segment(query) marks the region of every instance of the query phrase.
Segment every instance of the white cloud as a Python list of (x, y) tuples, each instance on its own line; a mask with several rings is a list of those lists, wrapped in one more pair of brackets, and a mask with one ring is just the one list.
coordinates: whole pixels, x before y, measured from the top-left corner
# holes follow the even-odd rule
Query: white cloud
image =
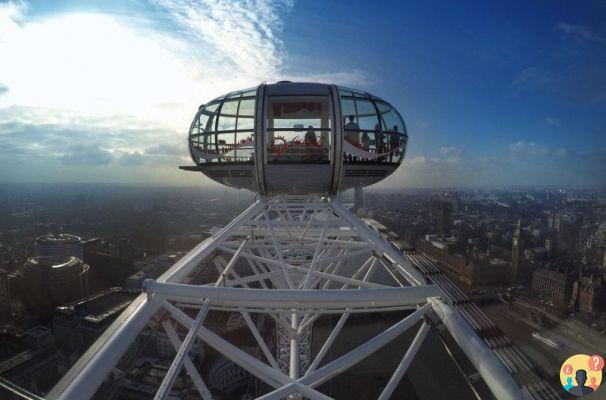
[(439, 156), (433, 157), (418, 154), (407, 157), (404, 161), (403, 166), (399, 168), (395, 175), (376, 186), (385, 188), (404, 185), (415, 187), (435, 187), (458, 186), (468, 186), (486, 184), (486, 179), (485, 175), (493, 172), (493, 169), (486, 168), (480, 169), (475, 168), (476, 160), (468, 160), (463, 157), (464, 152), (456, 147), (446, 146), (439, 147)]
[(415, 165), (424, 165), (428, 163), (428, 159), (426, 157), (422, 156), (415, 156), (406, 161), (408, 165), (409, 164), (414, 166)]
[[(0, 83), (3, 89), (0, 95), (0, 111), (12, 107), (19, 107), (26, 112), (17, 115), (29, 120), (28, 114), (36, 113), (35, 123), (56, 123), (58, 119), (84, 121), (92, 117), (95, 123), (103, 122), (123, 128), (125, 121), (139, 126), (154, 125), (175, 132), (187, 126), (197, 104), (228, 91), (249, 86), (277, 76), (282, 60), (281, 44), (274, 31), (280, 24), (277, 5), (267, 2), (246, 2), (235, 4), (219, 1), (192, 3), (158, 0), (159, 4), (186, 34), (170, 34), (154, 29), (152, 20), (128, 19), (100, 13), (70, 13), (54, 14), (30, 20), (23, 17), (24, 4), (11, 2), (0, 5)], [(9, 118), (4, 112), (0, 118)]]
[(360, 71), (354, 70), (349, 71), (332, 72), (301, 74), (294, 74), (286, 75), (282, 73), (277, 76), (276, 80), (286, 80), (306, 82), (335, 83), (333, 84), (348, 86), (356, 88), (362, 88), (367, 86), (370, 82), (369, 77)]
[(440, 153), (445, 156), (451, 158), (458, 158), (462, 157), (463, 153), (463, 150), (455, 147), (447, 147), (444, 146), (440, 148)]
[(556, 148), (553, 152), (554, 155), (561, 158), (568, 157), (574, 158), (576, 163), (583, 159), (584, 160), (589, 160), (593, 158), (593, 157), (588, 154), (585, 154), (579, 153), (571, 149), (563, 147), (558, 147), (560, 148)]
[[(276, 76), (281, 66), (283, 58), (282, 42), (277, 38), (275, 31), (281, 29), (281, 22), (279, 12), (280, 8), (292, 6), (290, 2), (272, 2), (264, 0), (237, 2), (222, 0), (205, 0), (195, 1), (173, 0), (154, 0), (166, 13), (191, 34), (214, 47), (214, 51), (205, 54), (206, 58), (212, 62), (220, 62), (223, 67), (234, 68), (236, 77), (241, 74), (252, 78), (256, 81), (261, 81)], [(224, 61), (229, 62), (226, 66)]]
[(560, 147), (552, 149), (545, 145), (535, 143), (531, 141), (522, 141), (524, 140), (510, 144), (508, 147), (510, 157), (517, 159), (530, 160), (537, 160), (542, 159), (546, 160), (550, 159), (554, 159), (554, 156), (561, 157), (570, 157), (585, 158), (585, 156), (565, 147)]
[[(58, 112), (68, 111), (95, 116), (129, 115), (142, 117), (147, 116), (157, 120), (171, 116), (171, 108), (165, 104), (180, 104), (197, 83), (188, 75), (185, 62), (173, 53), (170, 39), (166, 37), (148, 37), (113, 17), (99, 14), (66, 14), (35, 22), (27, 22), (19, 25), (13, 20), (14, 27), (3, 31), (0, 37), (0, 51), (3, 61), (0, 65), (0, 78), (8, 90), (0, 99), (0, 107), (19, 106), (47, 109), (46, 115), (52, 117)], [(4, 12), (3, 21), (10, 14)]]
[(505, 154), (491, 157), (468, 154), (455, 147), (443, 146), (439, 148), (439, 155), (434, 157), (423, 154), (414, 154), (405, 159), (403, 165), (393, 176), (377, 185), (377, 187), (390, 188), (402, 186), (421, 187), (478, 186), (552, 184), (568, 184), (581, 185), (604, 181), (606, 171), (603, 152), (591, 154), (580, 154), (568, 148), (563, 147), (553, 148), (530, 141), (517, 141), (509, 145)]
[(389, 187), (405, 185), (415, 187), (435, 187), (489, 185), (493, 184), (491, 177), (500, 166), (489, 160), (468, 159), (463, 157), (463, 151), (454, 147), (445, 146), (440, 148), (440, 157), (430, 157), (423, 155), (415, 155), (405, 160), (402, 167), (397, 171), (395, 175), (377, 187)]
[(21, 2), (7, 2), (5, 3), (0, 3), (0, 43), (2, 42), (2, 38), (14, 32), (19, 29), (18, 22), (22, 19), (23, 13), (26, 8), (25, 4)]
[(547, 117), (546, 122), (551, 125), (558, 126), (562, 126), (562, 122), (559, 119), (551, 117)]
[(563, 33), (576, 40), (580, 42), (591, 41), (604, 44), (606, 41), (604, 38), (596, 34), (588, 27), (580, 25), (567, 23), (565, 22), (561, 22), (556, 25), (555, 31)]
[(110, 164), (114, 159), (111, 152), (92, 144), (88, 145), (77, 144), (68, 147), (65, 154), (60, 157), (60, 161), (64, 164), (69, 165), (89, 165), (87, 166), (105, 165)]
[(526, 141), (522, 140), (517, 142), (516, 142), (509, 145), (508, 148), (511, 155), (524, 157), (529, 156), (541, 156), (549, 154), (549, 148), (546, 146), (537, 144), (531, 141)]
[(513, 78), (511, 86), (512, 94), (517, 96), (527, 92), (536, 92), (547, 96), (551, 99), (562, 103), (568, 106), (578, 107), (584, 105), (600, 105), (606, 100), (606, 76), (604, 69), (606, 37), (599, 32), (589, 27), (560, 21), (554, 28), (554, 35), (558, 36), (559, 40), (554, 41), (550, 51), (543, 56), (536, 59), (534, 63), (526, 66), (517, 73)]
[[(272, 81), (280, 74), (284, 53), (278, 35), (281, 23), (281, 13), (291, 5), (287, 2), (247, 1), (238, 4), (212, 0), (191, 3), (165, 0), (157, 0), (156, 9), (136, 17), (121, 17), (115, 14), (64, 12), (37, 15), (31, 19), (25, 2), (7, 2), (0, 5), (0, 165), (19, 165), (24, 180), (35, 162), (43, 162), (50, 175), (55, 169), (58, 179), (67, 179), (62, 165), (98, 165), (90, 169), (76, 169), (68, 177), (80, 180), (91, 178), (108, 181), (121, 180), (125, 170), (120, 165), (146, 165), (142, 175), (133, 167), (128, 171), (135, 176), (156, 177), (174, 176), (178, 179), (192, 179), (193, 174), (177, 173), (176, 164), (188, 161), (186, 132), (198, 104), (230, 91), (256, 85), (261, 81)], [(165, 12), (174, 29), (167, 30), (165, 19), (159, 26), (157, 10)], [(0, 180), (15, 179), (4, 167)], [(29, 176), (37, 177), (35, 170)]]
[[(11, 166), (18, 160), (23, 163), (23, 171), (32, 167), (33, 158), (45, 164), (50, 175), (54, 166), (84, 164), (88, 158), (104, 169), (93, 178), (110, 182), (125, 171), (122, 166), (145, 165), (145, 172), (152, 176), (193, 176), (177, 172), (176, 163), (188, 162), (186, 131), (198, 105), (227, 92), (281, 79), (313, 81), (330, 81), (347, 84), (366, 81), (362, 73), (351, 71), (284, 77), (283, 65), (285, 55), (280, 36), (283, 15), (293, 4), (289, 1), (249, 0), (236, 3), (223, 0), (202, 0), (193, 2), (176, 0), (152, 0), (151, 9), (134, 18), (102, 13), (56, 12), (31, 18), (28, 3), (12, 1), (0, 4), (0, 162)], [(81, 181), (94, 172), (85, 169), (77, 169)], [(0, 181), (14, 177), (0, 174)], [(83, 157), (76, 157), (77, 150), (87, 154)], [(135, 166), (131, 171), (136, 176)]]

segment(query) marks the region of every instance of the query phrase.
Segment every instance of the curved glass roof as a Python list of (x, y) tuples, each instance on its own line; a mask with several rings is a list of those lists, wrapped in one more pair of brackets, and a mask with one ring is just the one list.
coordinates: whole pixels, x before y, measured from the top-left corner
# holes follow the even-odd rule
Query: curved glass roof
[(400, 164), (404, 158), (408, 137), (405, 124), (397, 110), (387, 102), (366, 92), (339, 86), (338, 89), (340, 98), (343, 123), (343, 133), (344, 163), (395, 163)]
[(207, 104), (200, 107), (190, 129), (190, 144), (196, 163), (221, 162), (235, 162), (253, 163), (253, 144), (255, 111), (256, 101), (256, 88), (229, 93), (213, 100)]

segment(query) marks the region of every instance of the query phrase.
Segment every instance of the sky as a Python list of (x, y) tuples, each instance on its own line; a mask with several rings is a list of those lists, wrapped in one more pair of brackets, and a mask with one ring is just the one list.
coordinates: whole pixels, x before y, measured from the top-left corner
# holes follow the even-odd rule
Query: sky
[(178, 165), (192, 165), (187, 146), (187, 129), (199, 105), (223, 93), (281, 79), (334, 83), (362, 89), (390, 101), (404, 117), (411, 141), (404, 164), (380, 187), (460, 187), (528, 185), (581, 186), (605, 186), (606, 177), (606, 3), (558, 1), (456, 2), (434, 1), (276, 1), (172, 0), (0, 1), (0, 182), (86, 182), (166, 185), (211, 185), (201, 174), (177, 170)]

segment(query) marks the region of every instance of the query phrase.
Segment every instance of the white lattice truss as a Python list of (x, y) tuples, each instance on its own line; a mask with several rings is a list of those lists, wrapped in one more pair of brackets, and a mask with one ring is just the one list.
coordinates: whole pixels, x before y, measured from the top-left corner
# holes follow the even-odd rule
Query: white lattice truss
[[(521, 391), (505, 368), (445, 298), (437, 286), (427, 284), (421, 274), (377, 232), (371, 229), (339, 203), (313, 197), (297, 198), (260, 199), (212, 237), (201, 243), (158, 279), (145, 281), (144, 291), (83, 356), (47, 396), (53, 399), (86, 399), (94, 394), (143, 328), (150, 323), (161, 324), (177, 353), (155, 396), (156, 400), (167, 398), (175, 380), (184, 368), (203, 399), (212, 399), (209, 389), (190, 358), (189, 351), (196, 337), (272, 388), (262, 399), (301, 398), (330, 399), (316, 388), (360, 362), (411, 328), (421, 326), (378, 399), (390, 398), (422, 344), (431, 326), (427, 315), (443, 324), (473, 364), (495, 396), (500, 399), (521, 399)], [(408, 309), (412, 311), (406, 317), (361, 345), (329, 362), (322, 362), (351, 313), (383, 312)], [(209, 310), (240, 313), (261, 351), (256, 357), (227, 341), (204, 325)], [(311, 353), (311, 337), (314, 320), (325, 314), (338, 315), (339, 319), (316, 355)], [(277, 343), (272, 349), (251, 317), (259, 313), (276, 321)], [(190, 284), (210, 258), (220, 273), (216, 281), (208, 284)], [(384, 269), (393, 280), (393, 284), (377, 283), (372, 278), (377, 269)], [(177, 335), (177, 329), (188, 331), (185, 337)], [(244, 259), (247, 268), (236, 268)]]

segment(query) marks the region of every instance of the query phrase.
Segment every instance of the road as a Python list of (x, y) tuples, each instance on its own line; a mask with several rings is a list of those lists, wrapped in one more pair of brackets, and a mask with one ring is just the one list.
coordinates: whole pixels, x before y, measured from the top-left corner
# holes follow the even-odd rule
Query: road
[[(571, 328), (569, 324), (563, 325), (550, 324), (549, 326), (540, 326), (523, 316), (519, 311), (515, 311), (505, 304), (499, 303), (483, 304), (481, 308), (509, 338), (512, 342), (516, 344), (534, 364), (547, 381), (555, 388), (559, 381), (559, 371), (562, 364), (569, 356), (576, 354), (606, 354), (606, 340), (598, 337), (589, 332), (580, 332)], [(534, 330), (539, 330), (549, 337), (562, 345), (561, 349), (555, 349), (531, 337)], [(606, 386), (603, 386), (594, 393), (583, 398), (594, 400), (606, 400)]]

